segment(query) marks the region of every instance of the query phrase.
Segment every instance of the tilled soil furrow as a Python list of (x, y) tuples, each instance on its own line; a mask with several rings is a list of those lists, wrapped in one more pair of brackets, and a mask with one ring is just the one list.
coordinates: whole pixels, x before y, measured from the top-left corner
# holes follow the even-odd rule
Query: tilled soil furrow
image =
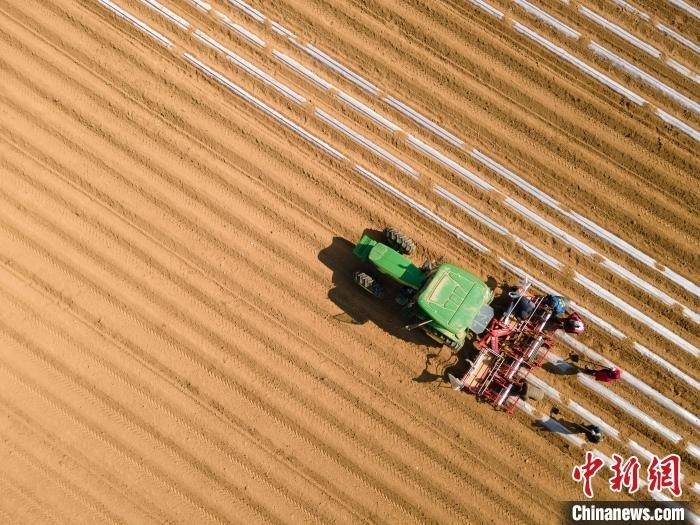
[[(188, 290), (190, 293), (190, 295), (195, 294), (196, 296), (196, 291), (194, 290)], [(220, 341), (215, 344), (219, 345), (223, 343), (222, 342)], [(371, 410), (368, 406), (365, 410)], [(154, 262), (155, 261), (151, 261), (152, 266)], [(252, 328), (249, 328), (249, 330), (252, 330)], [(291, 391), (290, 394), (291, 396)]]

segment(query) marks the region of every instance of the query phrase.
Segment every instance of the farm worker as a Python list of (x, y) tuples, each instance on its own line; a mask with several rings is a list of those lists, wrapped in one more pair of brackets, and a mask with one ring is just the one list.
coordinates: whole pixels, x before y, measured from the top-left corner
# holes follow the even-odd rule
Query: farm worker
[(579, 334), (583, 333), (585, 327), (583, 322), (580, 316), (575, 312), (573, 312), (567, 317), (563, 320), (562, 324), (564, 329), (566, 333)]
[(599, 427), (590, 423), (589, 425), (584, 426), (586, 436), (589, 442), (594, 443), (599, 443), (602, 439), (603, 435)]
[(612, 382), (620, 379), (621, 375), (621, 369), (614, 367), (604, 367), (598, 370), (585, 368), (583, 372), (594, 377), (596, 381), (608, 383), (608, 382)]
[(554, 317), (558, 319), (564, 317), (566, 310), (566, 303), (564, 298), (557, 295), (550, 294), (546, 296), (545, 302), (552, 308)]

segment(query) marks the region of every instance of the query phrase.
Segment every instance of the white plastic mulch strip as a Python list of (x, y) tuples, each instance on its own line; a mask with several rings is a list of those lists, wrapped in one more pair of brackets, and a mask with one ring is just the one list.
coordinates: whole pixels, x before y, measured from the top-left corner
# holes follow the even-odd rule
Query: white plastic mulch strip
[(374, 95), (379, 95), (379, 88), (359, 75), (348, 68), (347, 68), (334, 59), (311, 44), (308, 44), (302, 47), (303, 50), (326, 66), (365, 90)]
[[(613, 234), (573, 211), (565, 211), (557, 201), (480, 151), (474, 149), (469, 153), (474, 159), (508, 180), (546, 204), (621, 250), (652, 267), (677, 284), (700, 296), (700, 287), (667, 268), (660, 269), (655, 260)], [(494, 187), (447, 156), (409, 134), (406, 139), (412, 146), (463, 176), (485, 191), (494, 191)], [(460, 139), (401, 102), (387, 96), (384, 101), (408, 116), (440, 137), (459, 147), (464, 144)], [(338, 97), (349, 105), (375, 122), (393, 132), (401, 130), (398, 126), (375, 111), (343, 92), (339, 92)], [(324, 89), (331, 89), (333, 86), (305, 67), (279, 51), (273, 50), (273, 55), (298, 73)], [(628, 271), (622, 272), (616, 270), (622, 267), (611, 262), (610, 269), (633, 284), (659, 298), (669, 296)], [(570, 236), (569, 242), (587, 255), (595, 254), (594, 250)], [(325, 60), (332, 60), (334, 70), (339, 70), (346, 76), (354, 74), (350, 70), (324, 54)], [(683, 306), (684, 314), (697, 322), (700, 316)], [(547, 264), (555, 264), (553, 259), (547, 259)], [(540, 257), (544, 252), (536, 254)]]
[[(700, 427), (700, 419), (696, 416), (631, 374), (624, 370), (620, 378), (636, 389), (668, 410), (672, 412), (692, 425), (696, 427)], [(602, 364), (606, 366), (617, 367), (613, 362), (599, 354), (575, 338), (565, 334), (558, 333), (557, 336), (569, 346), (573, 348), (591, 360)]]
[(509, 230), (498, 223), (472, 206), (463, 201), (443, 187), (435, 185), (434, 190), (436, 193), (460, 208), (475, 219), (490, 228), (503, 235), (508, 235), (510, 234)]
[(402, 128), (385, 117), (381, 115), (366, 105), (342, 91), (338, 91), (337, 96), (357, 111), (361, 113), (376, 123), (392, 132), (400, 132)]
[(222, 75), (209, 67), (189, 53), (183, 53), (183, 58), (190, 63), (207, 76), (211, 78), (251, 104), (312, 144), (337, 159), (342, 160), (346, 158), (343, 154), (319, 138), (310, 133), (260, 100), (256, 98), (242, 88), (238, 86)]
[(189, 0), (190, 3), (200, 10), (208, 13), (211, 9), (211, 5), (208, 3), (202, 0)]
[(668, 2), (685, 11), (692, 16), (700, 20), (700, 10), (692, 6), (683, 0), (667, 0)]
[(290, 30), (285, 27), (281, 24), (276, 21), (271, 22), (271, 27), (272, 31), (284, 37), (292, 39), (296, 38), (295, 34)]
[(418, 172), (408, 164), (402, 161), (392, 154), (374, 143), (362, 135), (320, 109), (315, 109), (315, 115), (324, 122), (341, 133), (370, 151), (403, 172), (414, 177), (419, 177)]
[(551, 432), (558, 434), (562, 438), (575, 446), (580, 448), (584, 446), (585, 440), (578, 436), (569, 432), (565, 427), (555, 420), (546, 416), (542, 417), (538, 417), (537, 411), (528, 403), (524, 401), (520, 401), (516, 406), (522, 411), (529, 415), (533, 419), (539, 422), (544, 427)]
[(242, 11), (251, 18), (260, 24), (264, 24), (266, 17), (260, 12), (241, 0), (228, 0), (228, 2)]
[(656, 111), (657, 115), (664, 121), (672, 126), (677, 128), (685, 133), (697, 141), (700, 141), (700, 131), (698, 131), (676, 117), (664, 111), (657, 107)]
[(588, 256), (595, 255), (597, 252), (592, 248), (587, 245), (548, 221), (518, 202), (509, 197), (504, 200), (505, 204), (510, 207), (536, 224), (553, 236), (561, 240), (567, 244), (575, 248), (583, 254)]
[(249, 74), (267, 84), (286, 97), (298, 104), (302, 104), (306, 102), (306, 98), (296, 92), (278, 81), (273, 77), (225, 47), (217, 41), (202, 31), (197, 29), (193, 34), (196, 39), (224, 54), (228, 59)]
[(580, 33), (540, 8), (524, 0), (512, 0), (520, 7), (527, 12), (568, 37), (575, 39), (580, 38)]
[(464, 147), (464, 142), (453, 134), (441, 127), (412, 108), (397, 99), (389, 96), (383, 98), (384, 101), (398, 111), (441, 138), (459, 148)]
[(155, 40), (159, 43), (167, 48), (171, 48), (175, 46), (169, 39), (123, 9), (109, 0), (96, 0), (110, 11), (117, 16), (128, 22), (139, 30)]
[(695, 53), (700, 54), (700, 46), (696, 44), (692, 41), (680, 34), (675, 31), (671, 28), (661, 23), (656, 23), (655, 26), (659, 30), (695, 52)]
[(627, 98), (631, 101), (641, 106), (646, 104), (646, 100), (632, 91), (626, 88), (606, 75), (597, 70), (571, 54), (562, 48), (557, 46), (531, 29), (514, 20), (512, 24), (515, 30), (535, 42), (542, 46), (562, 59), (568, 62), (594, 79)]
[(668, 305), (672, 305), (677, 304), (677, 301), (664, 292), (656, 288), (648, 283), (617, 263), (616, 263), (606, 258), (600, 264), (626, 280), (631, 282), (646, 292)]
[(628, 414), (663, 436), (674, 444), (680, 442), (683, 438), (678, 434), (652, 418), (638, 408), (627, 401), (604, 386), (598, 383), (593, 378), (583, 374), (577, 374), (578, 380), (585, 386), (594, 391), (600, 396), (604, 398)]
[(651, 45), (633, 35), (621, 27), (613, 23), (591, 10), (584, 6), (579, 6), (578, 11), (583, 15), (598, 24), (607, 29), (634, 46), (657, 58), (661, 58), (661, 52)]
[(470, 153), (470, 156), (491, 170), (500, 175), (539, 200), (549, 206), (558, 211), (562, 211), (559, 202), (520, 177), (477, 149), (473, 149)]
[(589, 411), (589, 410), (570, 399), (568, 405), (570, 410), (578, 415), (588, 422), (599, 426), (602, 431), (616, 440), (620, 440), (620, 434), (618, 430), (607, 423), (599, 417)]
[(538, 280), (520, 268), (511, 263), (503, 258), (498, 258), (499, 264), (516, 275), (524, 279), (527, 279), (534, 283), (541, 290), (548, 294), (557, 295), (561, 295), (559, 292), (548, 286), (544, 283)]
[(584, 307), (581, 306), (572, 301), (569, 301), (569, 305), (575, 310), (583, 314), (586, 319), (590, 320), (599, 327), (613, 336), (620, 339), (625, 339), (626, 335), (621, 331), (608, 322), (598, 316), (597, 316)]
[(155, 0), (141, 0), (141, 2), (148, 6), (182, 29), (187, 30), (190, 26), (189, 22)]
[(690, 454), (697, 459), (700, 459), (700, 448), (696, 446), (691, 443), (688, 443), (685, 450)]
[(406, 139), (411, 146), (440, 163), (471, 182), (484, 191), (490, 191), (495, 190), (493, 186), (445, 155), (440, 152), (436, 149), (413, 136), (409, 134)]
[(696, 296), (700, 297), (700, 288), (692, 282), (666, 267), (660, 266), (664, 269), (661, 270), (656, 260), (592, 221), (573, 211), (563, 213), (568, 217), (575, 222), (592, 233), (646, 265), (664, 274), (667, 278)]
[(666, 370), (679, 378), (695, 389), (700, 390), (700, 382), (690, 376), (642, 345), (634, 342), (633, 346), (636, 351), (645, 357), (654, 362)]
[(700, 75), (697, 74), (684, 65), (670, 58), (666, 59), (666, 64), (673, 69), (683, 75), (689, 78), (695, 82), (700, 84)]
[(695, 346), (640, 311), (619, 298), (586, 277), (576, 272), (574, 280), (596, 295), (604, 299), (634, 318), (646, 325), (659, 334), (693, 356), (697, 358), (700, 352)]
[(220, 22), (221, 23), (241, 36), (249, 42), (259, 47), (266, 47), (266, 42), (262, 39), (244, 27), (234, 22), (221, 12), (215, 10), (215, 15)]
[(333, 88), (333, 85), (320, 77), (297, 61), (281, 52), (277, 50), (272, 51), (273, 56), (293, 70), (298, 74), (309, 80), (313, 83), (325, 90), (329, 90)]
[(489, 4), (483, 0), (470, 0), (471, 3), (483, 10), (489, 14), (501, 20), (504, 18), (504, 14), (500, 11)]
[(356, 165), (355, 170), (373, 183), (394, 196), (411, 207), (430, 220), (438, 224), (461, 240), (472, 246), (480, 252), (485, 253), (489, 251), (487, 247), (467, 235), (463, 232), (440, 217), (435, 213), (398, 190), (364, 168), (360, 165)]
[(527, 376), (527, 382), (539, 388), (545, 392), (547, 396), (556, 401), (560, 402), (562, 401), (560, 393), (555, 389), (545, 382), (536, 376), (531, 374)]
[(668, 86), (651, 75), (592, 40), (588, 46), (594, 53), (608, 60), (629, 74), (645, 82), (661, 92), (679, 104), (697, 113), (700, 113), (700, 104), (683, 95), (676, 90)]
[(612, 2), (621, 7), (625, 10), (632, 13), (646, 21), (650, 21), (651, 17), (647, 14), (624, 0), (611, 0)]
[(546, 264), (558, 270), (562, 269), (564, 265), (556, 258), (546, 253), (542, 250), (521, 238), (515, 235), (512, 235), (514, 241), (529, 253)]

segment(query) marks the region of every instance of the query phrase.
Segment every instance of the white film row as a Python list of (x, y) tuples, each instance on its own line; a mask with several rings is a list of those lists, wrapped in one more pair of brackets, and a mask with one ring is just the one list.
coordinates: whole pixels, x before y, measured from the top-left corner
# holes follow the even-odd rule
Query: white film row
[(301, 48), (310, 55), (331, 69), (355, 84), (356, 85), (374, 95), (379, 95), (379, 88), (356, 73), (348, 68), (347, 68), (311, 44), (307, 44)]
[[(472, 157), (492, 170), (520, 187), (546, 204), (579, 224), (616, 248), (641, 261), (648, 266), (662, 273), (665, 277), (700, 297), (700, 287), (668, 268), (662, 267), (653, 259), (623, 240), (576, 212), (563, 210), (557, 201), (478, 150), (474, 149), (469, 153)], [(464, 144), (460, 139), (400, 101), (391, 97), (385, 97), (384, 101), (408, 117), (455, 146), (462, 148)], [(408, 136), (409, 144), (420, 149), (426, 154), (457, 171), (484, 190), (491, 191), (493, 187), (472, 173), (429, 146)], [(279, 59), (286, 63), (299, 74), (308, 78), (325, 89), (329, 89), (332, 85), (292, 59), (280, 56)], [(393, 131), (397, 126), (375, 112), (369, 117)], [(344, 100), (357, 110), (366, 114), (366, 109), (360, 109), (349, 100), (339, 95)], [(330, 59), (339, 67), (343, 67), (336, 60)], [(688, 308), (682, 307), (685, 313), (691, 312)], [(659, 114), (663, 119), (666, 114)]]
[(696, 74), (687, 67), (673, 59), (666, 59), (666, 64), (673, 69), (679, 73), (687, 77), (697, 83), (700, 83), (700, 74)]
[(546, 24), (552, 27), (566, 36), (573, 39), (579, 39), (581, 35), (579, 32), (567, 25), (545, 11), (525, 0), (514, 0), (512, 1), (534, 17), (542, 21)]
[(160, 14), (171, 22), (179, 27), (184, 30), (188, 30), (190, 25), (188, 21), (181, 17), (165, 6), (161, 4), (155, 0), (141, 0), (141, 2)]
[(625, 302), (596, 283), (581, 274), (575, 273), (575, 280), (594, 294), (612, 304), (624, 312), (628, 315), (644, 324), (660, 335), (676, 345), (694, 357), (700, 356), (700, 351), (695, 346), (665, 327), (634, 307)]
[(409, 134), (406, 141), (414, 148), (455, 172), (481, 189), (488, 192), (495, 189), (487, 182), (437, 150), (437, 149), (429, 145)]
[(417, 178), (419, 175), (417, 171), (409, 165), (402, 161), (392, 154), (341, 122), (322, 110), (317, 108), (315, 111), (315, 115), (324, 122), (333, 128), (370, 151), (392, 165), (397, 169), (409, 175)]
[(605, 28), (639, 49), (656, 58), (661, 58), (662, 53), (656, 48), (644, 41), (633, 35), (621, 27), (609, 21), (597, 13), (584, 6), (579, 6), (578, 11), (583, 15), (599, 25)]
[(697, 54), (700, 54), (700, 46), (696, 44), (692, 41), (684, 36), (678, 33), (671, 28), (659, 22), (654, 25), (660, 31), (672, 38), (686, 47), (693, 51)]
[[(588, 423), (597, 425), (601, 431), (616, 441), (620, 442), (624, 441), (618, 430), (590, 411), (570, 398), (566, 404), (571, 411), (576, 414)], [(540, 388), (549, 398), (558, 403), (562, 403), (563, 399), (558, 391), (537, 377), (530, 374), (527, 379), (528, 382)], [(627, 449), (633, 454), (650, 463), (655, 455), (650, 451), (631, 439), (628, 439), (625, 444)], [(659, 428), (664, 429), (672, 437), (675, 433), (671, 431), (645, 414), (646, 418), (639, 420), (643, 423), (650, 421), (657, 423), (652, 428), (657, 431)], [(694, 452), (700, 453), (694, 445), (688, 444), (686, 449), (692, 456)], [(556, 362), (561, 359), (555, 356), (549, 362)], [(601, 388), (606, 388), (594, 382), (597, 391)], [(681, 475), (681, 481), (685, 484), (685, 476)], [(694, 486), (690, 485), (691, 490), (694, 490)], [(632, 411), (631, 415), (638, 414)]]
[(228, 0), (228, 2), (245, 13), (248, 16), (257, 22), (261, 24), (265, 24), (266, 17), (259, 11), (241, 0)]
[(323, 79), (297, 61), (285, 54), (277, 50), (272, 51), (273, 56), (301, 76), (305, 78), (321, 88), (325, 90), (329, 90), (333, 88), (332, 84)]
[(304, 104), (307, 99), (285, 85), (279, 82), (273, 77), (233, 52), (205, 33), (198, 29), (193, 34), (194, 37), (208, 46), (222, 53), (233, 63), (255, 78), (272, 87), (277, 91), (297, 104)]
[(700, 20), (700, 10), (689, 4), (683, 0), (667, 0), (668, 2), (685, 11), (692, 16)]
[(596, 392), (599, 396), (604, 398), (624, 412), (638, 420), (670, 441), (675, 444), (680, 442), (683, 438), (679, 434), (658, 422), (620, 396), (616, 394), (604, 386), (596, 382), (596, 380), (584, 374), (577, 375), (579, 381), (588, 388)]
[(453, 134), (443, 128), (418, 112), (406, 104), (391, 96), (386, 96), (383, 100), (395, 109), (423, 127), (429, 130), (434, 134), (440, 137), (444, 140), (459, 148), (464, 147), (464, 142)]
[[(684, 420), (696, 428), (700, 428), (700, 418), (679, 405), (627, 371), (623, 371), (621, 379), (640, 392), (680, 418)], [(570, 347), (581, 353), (588, 359), (610, 367), (618, 367), (615, 363), (599, 354), (587, 346), (568, 334), (558, 333), (557, 337)]]
[(518, 213), (527, 218), (548, 233), (574, 248), (585, 255), (590, 256), (595, 255), (597, 252), (589, 246), (540, 216), (531, 210), (508, 196), (504, 201), (504, 203)]
[(98, 0), (99, 3), (117, 16), (123, 19), (135, 27), (139, 30), (155, 40), (159, 43), (167, 48), (173, 48), (174, 44), (167, 38), (140, 20), (124, 10), (110, 0)]
[[(590, 255), (596, 253), (591, 248), (570, 236), (560, 229), (537, 216), (511, 199), (506, 199), (506, 203), (524, 213), (546, 230), (576, 247), (584, 253)], [(317, 116), (326, 122), (388, 161), (394, 163), (397, 159), (387, 152), (372, 143), (356, 132), (331, 117), (321, 110), (316, 110)], [(557, 269), (561, 267), (560, 262), (523, 240), (516, 237), (516, 241), (528, 251), (541, 260)], [(414, 176), (418, 174), (409, 166), (403, 166), (399, 164), (398, 168)], [(225, 53), (229, 50), (214, 41), (214, 45), (221, 51)], [(657, 323), (651, 326), (658, 331), (659, 327), (663, 330), (669, 331)], [(422, 144), (414, 138), (413, 145)], [(612, 296), (608, 291), (606, 298)], [(440, 154), (443, 162), (445, 157)], [(434, 149), (430, 148), (433, 152), (438, 153)]]
[(591, 41), (588, 46), (595, 54), (604, 58), (630, 75), (639, 79), (665, 94), (667, 96), (675, 101), (680, 105), (689, 109), (696, 113), (700, 113), (700, 104), (680, 93), (641, 69), (595, 42)]
[(338, 97), (357, 111), (381, 126), (392, 132), (398, 132), (402, 131), (401, 127), (372, 109), (358, 100), (352, 97), (348, 94), (342, 91), (337, 91), (337, 97)]
[(504, 20), (504, 14), (500, 11), (483, 0), (470, 0), (470, 2), (490, 15), (499, 19), (500, 20)]
[(222, 85), (255, 107), (320, 149), (339, 160), (343, 160), (347, 157), (319, 138), (310, 133), (260, 100), (250, 94), (242, 88), (238, 86), (222, 75), (209, 67), (189, 53), (184, 53), (182, 56), (186, 61), (193, 65), (204, 74)]
[(529, 39), (535, 42), (565, 61), (571, 64), (589, 76), (625, 97), (634, 103), (641, 106), (645, 105), (647, 102), (644, 98), (625, 87), (608, 76), (597, 70), (565, 50), (546, 39), (531, 29), (516, 21), (512, 21), (512, 25), (515, 30)]
[(355, 170), (374, 184), (390, 194), (394, 196), (417, 211), (422, 215), (432, 221), (441, 226), (461, 240), (483, 253), (489, 252), (488, 248), (478, 241), (470, 237), (454, 226), (440, 217), (435, 213), (384, 181), (361, 166), (356, 164)]
[[(693, 345), (611, 293), (599, 285), (577, 273), (576, 280), (595, 294), (609, 302), (627, 314), (645, 324), (658, 333), (691, 354), (697, 356), (698, 351)], [(544, 219), (510, 197), (506, 197), (504, 203), (539, 226), (545, 231), (586, 255), (595, 255), (597, 252), (588, 246)], [(632, 274), (615, 263), (605, 258), (601, 264), (652, 295), (667, 298), (674, 304), (678, 304), (674, 299)], [(699, 315), (684, 306), (684, 313), (697, 322)], [(548, 262), (552, 266), (557, 267), (556, 263)], [(457, 204), (453, 197), (452, 202)]]
[(435, 186), (434, 191), (439, 195), (464, 211), (473, 218), (490, 228), (503, 235), (511, 238), (526, 251), (541, 261), (558, 270), (562, 269), (564, 265), (557, 259), (525, 240), (514, 234), (491, 218), (463, 201), (443, 187), (439, 186)]
[(206, 13), (207, 13), (212, 10), (211, 9), (211, 5), (208, 3), (202, 0), (190, 0), (188, 1), (198, 9)]
[(243, 37), (247, 41), (259, 47), (266, 47), (266, 42), (255, 34), (239, 24), (235, 23), (222, 13), (218, 11), (214, 11), (215, 16), (221, 24), (232, 30)]

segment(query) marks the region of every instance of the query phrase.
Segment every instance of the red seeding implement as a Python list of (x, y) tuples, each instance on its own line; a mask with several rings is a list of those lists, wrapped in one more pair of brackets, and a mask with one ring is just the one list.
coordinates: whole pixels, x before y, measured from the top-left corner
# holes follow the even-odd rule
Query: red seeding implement
[(474, 342), (478, 353), (475, 358), (466, 360), (470, 367), (461, 379), (449, 374), (450, 382), (455, 390), (465, 389), (476, 395), (478, 399), (492, 404), (495, 408), (512, 413), (521, 397), (541, 398), (542, 392), (532, 385), (527, 383), (526, 379), (531, 370), (541, 366), (554, 342), (553, 335), (556, 329), (563, 328), (568, 332), (579, 333), (584, 328), (576, 313), (565, 317), (563, 300), (556, 296), (539, 296), (528, 293), (531, 283), (525, 282), (516, 290), (509, 293), (511, 300), (509, 306), (500, 318), (493, 318), (485, 332)]

